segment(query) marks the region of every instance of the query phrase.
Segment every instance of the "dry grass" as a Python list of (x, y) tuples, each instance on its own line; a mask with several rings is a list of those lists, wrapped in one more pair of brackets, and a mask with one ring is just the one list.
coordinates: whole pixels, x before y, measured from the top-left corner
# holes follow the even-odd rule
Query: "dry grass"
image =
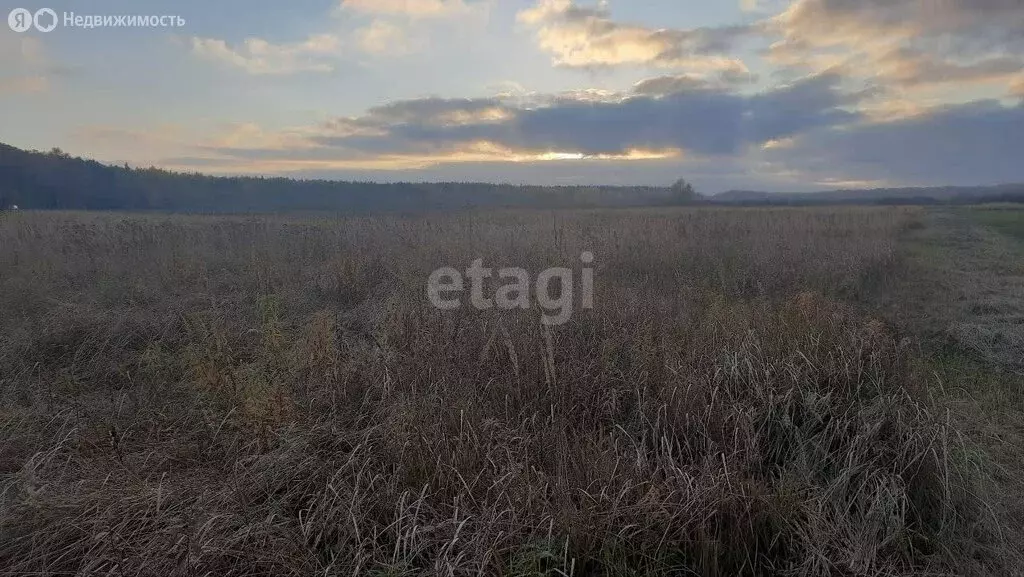
[[(0, 475), (0, 567), (17, 574), (246, 575), (740, 575), (893, 575), (959, 572), (968, 558), (975, 571), (1001, 571), (1002, 546), (977, 493), (979, 468), (932, 394), (928, 374), (907, 342), (895, 339), (882, 323), (841, 302), (901, 271), (893, 257), (896, 238), (916, 214), (910, 210), (849, 208), (468, 213), (404, 218), (222, 218), (18, 213), (0, 220)], [(426, 277), (438, 266), (466, 267), (476, 257), (493, 266), (573, 266), (584, 249), (596, 253), (597, 306), (559, 328), (542, 328), (537, 311), (436, 311), (425, 300)]]

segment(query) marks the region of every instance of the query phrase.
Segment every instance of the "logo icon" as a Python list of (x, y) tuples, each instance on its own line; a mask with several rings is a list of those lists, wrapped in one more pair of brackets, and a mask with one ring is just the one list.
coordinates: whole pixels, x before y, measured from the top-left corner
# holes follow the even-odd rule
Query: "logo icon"
[(23, 8), (15, 8), (9, 13), (8, 20), (9, 27), (14, 31), (20, 33), (25, 32), (33, 26), (34, 21), (32, 13), (28, 10)]
[[(37, 30), (41, 32), (49, 32), (57, 27), (57, 15), (55, 11), (49, 8), (43, 8), (35, 12), (33, 19), (34, 25)], [(40, 18), (44, 16), (48, 16), (50, 17), (47, 19)]]
[(57, 15), (55, 11), (49, 8), (44, 8), (37, 10), (34, 14), (28, 10), (23, 8), (15, 8), (9, 13), (8, 20), (9, 27), (15, 32), (22, 33), (27, 31), (34, 26), (40, 32), (49, 32), (55, 29), (58, 24)]

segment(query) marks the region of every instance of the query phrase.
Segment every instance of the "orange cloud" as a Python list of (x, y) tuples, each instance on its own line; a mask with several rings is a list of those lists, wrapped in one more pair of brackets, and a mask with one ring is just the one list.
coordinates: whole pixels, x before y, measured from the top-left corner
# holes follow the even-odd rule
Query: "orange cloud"
[(337, 35), (330, 34), (315, 34), (300, 42), (277, 44), (258, 38), (248, 38), (239, 46), (231, 47), (224, 40), (192, 37), (192, 52), (197, 56), (239, 68), (252, 75), (277, 75), (301, 72), (329, 72), (334, 70), (333, 59), (337, 57), (341, 49), (341, 42)]
[(911, 0), (796, 0), (783, 12), (766, 23), (764, 30), (779, 37), (768, 53), (769, 60), (779, 65), (816, 72), (829, 71), (840, 72), (852, 80), (866, 82), (885, 89), (896, 89), (902, 92), (923, 92), (946, 86), (961, 88), (969, 86), (1003, 89), (1014, 76), (1024, 71), (1024, 54), (1014, 46), (1016, 32), (1024, 26), (1024, 4), (1015, 0), (984, 2), (961, 0), (933, 1)]
[(539, 47), (553, 55), (553, 63), (558, 66), (577, 67), (633, 65), (648, 65), (697, 71), (725, 71), (742, 74), (749, 72), (742, 60), (722, 55), (735, 38), (745, 33), (745, 27), (714, 29), (674, 30), (648, 28), (644, 26), (616, 23), (605, 9), (580, 7), (570, 0), (539, 0), (536, 5), (520, 12), (517, 17), (520, 22), (536, 29), (537, 40)]
[(1018, 77), (1011, 83), (1010, 90), (1010, 94), (1018, 97), (1024, 98), (1024, 73)]
[(363, 52), (374, 55), (393, 56), (407, 54), (413, 50), (413, 44), (405, 28), (394, 23), (382, 20), (374, 20), (371, 24), (355, 32), (356, 43)]

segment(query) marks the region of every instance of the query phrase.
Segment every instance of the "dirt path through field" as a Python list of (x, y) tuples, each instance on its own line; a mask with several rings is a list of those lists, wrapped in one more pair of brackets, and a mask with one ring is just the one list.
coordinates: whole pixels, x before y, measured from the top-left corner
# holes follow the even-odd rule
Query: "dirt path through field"
[(903, 245), (911, 273), (900, 280), (883, 300), (884, 311), (900, 328), (916, 335), (931, 347), (955, 349), (999, 371), (1004, 371), (1024, 376), (1024, 235), (1024, 224), (1024, 210), (972, 208), (928, 211), (922, 218), (922, 225), (909, 232)]
[(999, 520), (1000, 534), (993, 537), (993, 546), (1002, 553), (980, 551), (965, 564), (972, 574), (991, 574), (993, 566), (984, 560), (1002, 556), (1004, 567), (1016, 567), (1015, 575), (1024, 575), (1024, 210), (1005, 208), (932, 209), (922, 215), (920, 224), (908, 232), (901, 246), (908, 271), (887, 288), (880, 302), (883, 312), (897, 327), (919, 341), (932, 360), (935, 378), (946, 394), (953, 418), (970, 443), (969, 453), (977, 449), (986, 453), (984, 477), (994, 516)]

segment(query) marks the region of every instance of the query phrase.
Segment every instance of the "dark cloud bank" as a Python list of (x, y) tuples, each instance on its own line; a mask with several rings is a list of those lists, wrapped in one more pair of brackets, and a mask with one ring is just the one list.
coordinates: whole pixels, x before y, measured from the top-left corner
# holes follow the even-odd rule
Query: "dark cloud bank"
[[(474, 142), (485, 141), (521, 152), (575, 152), (590, 155), (619, 155), (634, 150), (682, 149), (683, 158), (648, 162), (651, 179), (633, 177), (633, 182), (657, 184), (673, 174), (706, 173), (708, 186), (722, 189), (760, 178), (770, 184), (774, 173), (800, 171), (812, 189), (818, 175), (856, 180), (888, 179), (909, 184), (986, 184), (1024, 180), (1024, 105), (983, 101), (944, 107), (912, 117), (888, 122), (870, 122), (854, 110), (866, 93), (843, 92), (841, 76), (823, 74), (759, 94), (741, 95), (726, 88), (691, 82), (660, 82), (680, 89), (666, 94), (646, 94), (639, 84), (637, 91), (592, 102), (573, 97), (549, 97), (538, 102), (516, 103), (497, 98), (468, 100), (427, 99), (396, 102), (370, 111), (365, 117), (332, 120), (310, 141), (317, 145), (309, 149), (212, 149), (219, 154), (235, 160), (319, 160), (367, 158), (379, 154), (442, 154), (460, 150)], [(572, 161), (558, 168), (530, 163), (496, 168), (495, 178), (513, 181), (543, 179), (548, 182), (587, 180)], [(474, 163), (444, 163), (421, 173), (425, 179), (487, 179)], [(615, 175), (597, 169), (594, 161), (585, 167), (592, 181)], [(785, 139), (787, 145), (761, 150), (765, 143)], [(356, 171), (339, 171), (339, 177), (373, 175)], [(403, 175), (377, 172), (383, 180)]]

